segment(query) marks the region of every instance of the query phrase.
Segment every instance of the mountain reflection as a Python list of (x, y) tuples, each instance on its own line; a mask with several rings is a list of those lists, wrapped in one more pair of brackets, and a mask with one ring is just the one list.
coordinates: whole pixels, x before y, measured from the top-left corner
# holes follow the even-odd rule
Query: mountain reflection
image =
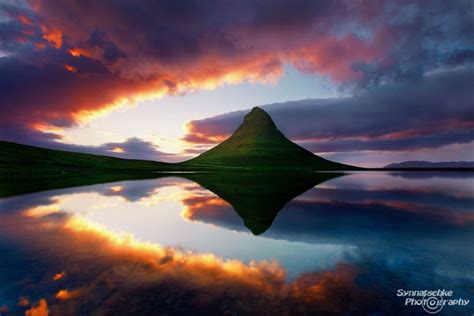
[[(420, 307), (404, 307), (402, 299), (396, 297), (396, 289), (426, 289), (449, 288), (459, 297), (472, 299), (474, 262), (471, 246), (474, 242), (473, 177), (443, 174), (428, 177), (366, 172), (345, 175), (329, 173), (304, 174), (211, 174), (161, 175), (154, 179), (105, 183), (15, 196), (0, 200), (0, 280), (0, 314), (5, 315), (129, 315), (209, 315), (236, 314), (240, 315), (359, 314), (425, 314)], [(455, 315), (470, 309), (449, 307), (443, 313)]]
[[(232, 173), (191, 174), (184, 176), (196, 182), (205, 188), (211, 191), (231, 205), (235, 211), (242, 219), (245, 226), (257, 235), (266, 231), (272, 224), (279, 211), (290, 201), (297, 196), (319, 184), (328, 180), (343, 175), (334, 173), (267, 173), (237, 173)], [(186, 204), (192, 211), (193, 208), (191, 204), (195, 200), (187, 200)], [(219, 212), (214, 212), (215, 216), (219, 216)], [(207, 212), (208, 211), (201, 207), (201, 211)], [(214, 207), (211, 202), (209, 206)], [(201, 206), (200, 202), (197, 205)]]

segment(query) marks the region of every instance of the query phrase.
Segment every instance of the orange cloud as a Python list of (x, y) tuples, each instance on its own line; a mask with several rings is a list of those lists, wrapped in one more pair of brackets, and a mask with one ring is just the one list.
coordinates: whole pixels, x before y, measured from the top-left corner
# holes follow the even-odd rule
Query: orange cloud
[(44, 42), (35, 42), (34, 44), (36, 48), (36, 49), (41, 50), (45, 48), (46, 46)]
[(30, 303), (28, 299), (24, 297), (21, 297), (17, 304), (18, 306), (25, 307), (30, 305)]
[(43, 39), (47, 40), (52, 46), (58, 49), (62, 47), (63, 41), (62, 34), (60, 30), (55, 28), (50, 27), (45, 25), (41, 25), (40, 27), (42, 32), (43, 32)]
[(64, 272), (60, 272), (62, 273), (57, 273), (53, 278), (54, 281), (58, 280), (63, 278), (65, 274)]
[(45, 299), (41, 299), (30, 309), (26, 311), (25, 312), (25, 316), (48, 316), (49, 314), (48, 304), (47, 303)]
[(64, 66), (66, 70), (70, 72), (75, 73), (77, 72), (77, 68), (73, 66), (66, 64)]
[(18, 17), (17, 15), (17, 19), (21, 22), (20, 23), (24, 25), (28, 25), (28, 26), (33, 24), (33, 21), (32, 23), (31, 19), (24, 15), (19, 15)]
[(220, 198), (212, 196), (194, 196), (183, 200), (183, 203), (185, 206), (181, 214), (182, 217), (189, 220), (195, 220), (201, 217), (207, 217), (214, 218), (218, 217), (222, 215), (221, 208), (226, 208), (233, 207), (228, 203)]
[(83, 294), (81, 289), (78, 289), (70, 291), (66, 289), (63, 290), (60, 290), (56, 295), (55, 297), (60, 300), (64, 301), (68, 300), (72, 300), (76, 299)]
[(123, 191), (124, 187), (122, 186), (114, 186), (110, 188), (110, 191), (115, 192), (119, 192)]
[(45, 205), (34, 207), (29, 209), (24, 212), (24, 215), (30, 217), (42, 217), (55, 213), (59, 212), (60, 210), (58, 206), (53, 204), (54, 205)]
[(122, 148), (120, 147), (116, 147), (114, 148), (110, 151), (117, 153), (122, 153), (126, 151)]
[(201, 131), (198, 126), (195, 125), (193, 121), (185, 123), (185, 127), (186, 133), (184, 139), (185, 141), (190, 143), (207, 144), (214, 144), (219, 143), (227, 139), (231, 134), (213, 134), (209, 131)]
[(93, 56), (92, 52), (86, 49), (82, 48), (72, 48), (67, 51), (73, 56), (76, 57), (84, 56), (87, 57), (91, 57)]

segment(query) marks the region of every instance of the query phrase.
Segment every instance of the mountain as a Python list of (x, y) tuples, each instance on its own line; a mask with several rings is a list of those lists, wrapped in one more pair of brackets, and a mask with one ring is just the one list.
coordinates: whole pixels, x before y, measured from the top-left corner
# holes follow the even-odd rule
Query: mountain
[(197, 166), (233, 167), (255, 169), (302, 169), (329, 170), (342, 170), (355, 169), (355, 167), (337, 163), (324, 159), (312, 153), (289, 140), (280, 132), (271, 118), (265, 111), (255, 106), (245, 117), (243, 122), (232, 135), (232, 136), (220, 144), (183, 164), (190, 166)]
[(440, 162), (418, 161), (405, 161), (398, 163), (393, 163), (385, 166), (382, 168), (431, 168), (435, 169), (440, 168), (474, 168), (474, 161), (467, 162), (469, 161), (462, 161)]
[(105, 156), (48, 149), (2, 141), (0, 141), (0, 174), (67, 173), (88, 171), (97, 172), (145, 172), (168, 171), (197, 171), (212, 170), (226, 171), (235, 170), (272, 171), (277, 170), (296, 171), (301, 169), (322, 170), (348, 170), (357, 168), (351, 166), (335, 163), (317, 156), (287, 139), (277, 128), (268, 114), (260, 108), (254, 108), (245, 117), (244, 121), (229, 139), (195, 158), (181, 163), (166, 163), (153, 161), (124, 159)]

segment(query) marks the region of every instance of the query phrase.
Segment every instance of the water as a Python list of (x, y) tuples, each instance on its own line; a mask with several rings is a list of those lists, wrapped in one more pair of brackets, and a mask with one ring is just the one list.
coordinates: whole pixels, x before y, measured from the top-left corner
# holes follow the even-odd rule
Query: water
[(469, 173), (405, 173), (356, 172), (343, 174), (329, 173), (298, 175), (263, 174), (174, 174), (152, 179), (122, 181), (15, 195), (0, 199), (0, 314), (23, 314), (26, 310), (49, 311), (51, 315), (100, 314), (186, 314), (285, 314), (289, 315), (319, 312), (325, 314), (359, 313), (428, 315), (422, 306), (405, 306), (406, 295), (397, 296), (400, 290), (450, 290), (454, 293), (445, 299), (472, 300), (466, 305), (443, 306), (440, 315), (470, 315), (474, 309), (474, 259), (472, 248), (474, 241), (474, 175)]

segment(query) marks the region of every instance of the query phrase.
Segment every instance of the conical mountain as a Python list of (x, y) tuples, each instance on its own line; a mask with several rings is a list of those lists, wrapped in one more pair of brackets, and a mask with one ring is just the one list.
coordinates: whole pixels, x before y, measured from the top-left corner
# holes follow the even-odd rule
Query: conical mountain
[(312, 153), (289, 140), (280, 132), (271, 118), (265, 111), (255, 106), (245, 117), (242, 123), (233, 134), (232, 136), (220, 144), (196, 157), (186, 162), (186, 164), (197, 166), (233, 167), (267, 169), (297, 169), (334, 170), (341, 170), (354, 169), (354, 167), (333, 162), (322, 158)]

